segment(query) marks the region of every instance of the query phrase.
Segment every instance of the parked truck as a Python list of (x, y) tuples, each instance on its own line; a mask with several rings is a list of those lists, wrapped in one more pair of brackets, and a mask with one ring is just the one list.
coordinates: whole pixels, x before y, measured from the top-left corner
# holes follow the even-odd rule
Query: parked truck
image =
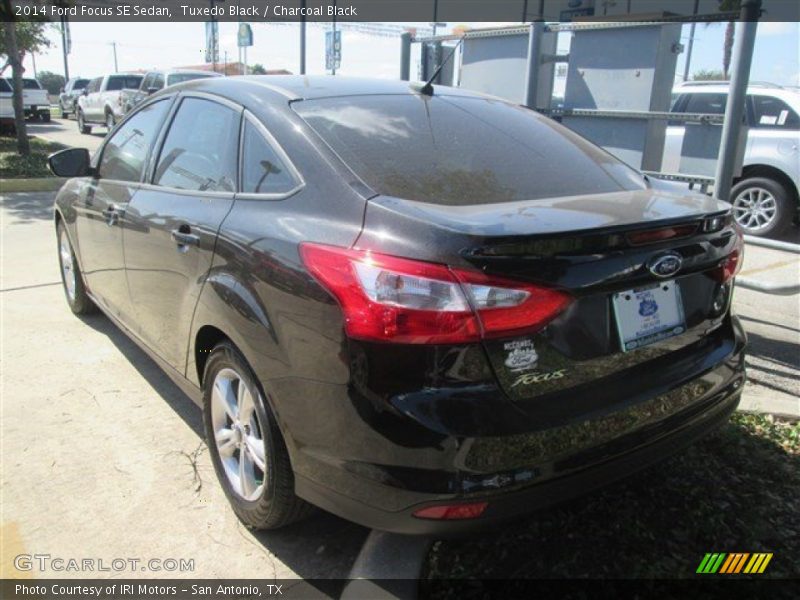
[[(50, 104), (47, 92), (35, 78), (23, 78), (23, 102), (25, 117), (27, 118), (40, 119), (48, 123), (51, 119)], [(8, 96), (8, 102), (11, 102), (11, 90), (13, 90), (13, 84), (11, 76), (4, 78), (5, 85), (3, 85), (3, 97)], [(13, 109), (12, 107), (10, 117), (13, 121)], [(2, 116), (5, 120), (5, 109)], [(5, 105), (5, 97), (3, 101)]]
[(118, 73), (99, 77), (91, 80), (78, 100), (76, 117), (79, 131), (84, 134), (91, 134), (92, 124), (105, 125), (110, 131), (125, 114), (125, 90), (137, 90), (141, 84), (144, 75), (140, 73)]

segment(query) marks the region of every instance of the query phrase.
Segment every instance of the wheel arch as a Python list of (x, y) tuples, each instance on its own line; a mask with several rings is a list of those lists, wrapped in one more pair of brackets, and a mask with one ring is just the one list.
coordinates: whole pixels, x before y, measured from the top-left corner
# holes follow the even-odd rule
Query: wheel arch
[(751, 164), (743, 167), (741, 176), (734, 179), (733, 184), (735, 185), (746, 179), (756, 177), (762, 177), (772, 179), (780, 183), (789, 193), (796, 209), (800, 209), (800, 195), (794, 181), (782, 170), (776, 167), (765, 164)]

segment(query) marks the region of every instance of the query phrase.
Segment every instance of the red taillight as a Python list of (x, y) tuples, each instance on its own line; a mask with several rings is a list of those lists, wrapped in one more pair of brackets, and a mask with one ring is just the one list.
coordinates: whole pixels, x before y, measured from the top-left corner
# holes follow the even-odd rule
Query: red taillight
[(469, 519), (480, 517), (488, 506), (488, 502), (475, 502), (477, 503), (445, 505), (431, 506), (414, 511), (413, 516), (418, 518), (444, 520)]
[(633, 245), (640, 245), (673, 239), (677, 239), (687, 237), (693, 234), (697, 229), (697, 223), (691, 225), (687, 225), (663, 228), (651, 230), (631, 232), (626, 235), (629, 242)]
[(735, 246), (732, 252), (714, 269), (710, 273), (711, 277), (715, 280), (721, 283), (726, 283), (737, 275), (741, 269), (744, 256), (744, 243), (742, 231), (737, 227), (736, 232), (737, 237)]
[(545, 325), (570, 303), (568, 294), (528, 284), (493, 278), (476, 272), (452, 270), (447, 266), (357, 250), (307, 243), (300, 245), (301, 257), (312, 275), (339, 301), (345, 316), (345, 330), (350, 337), (368, 340), (415, 344), (471, 343), (485, 337), (493, 337), (533, 331)]

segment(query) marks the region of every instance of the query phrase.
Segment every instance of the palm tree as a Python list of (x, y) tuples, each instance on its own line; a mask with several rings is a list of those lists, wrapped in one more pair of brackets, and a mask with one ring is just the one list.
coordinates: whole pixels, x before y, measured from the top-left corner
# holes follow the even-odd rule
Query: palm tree
[[(731, 64), (732, 52), (734, 43), (735, 25), (735, 21), (729, 21), (726, 26), (725, 34), (723, 44), (723, 71), (726, 80), (729, 79), (729, 72)], [(719, 7), (721, 12), (740, 11), (740, 0), (720, 0)]]

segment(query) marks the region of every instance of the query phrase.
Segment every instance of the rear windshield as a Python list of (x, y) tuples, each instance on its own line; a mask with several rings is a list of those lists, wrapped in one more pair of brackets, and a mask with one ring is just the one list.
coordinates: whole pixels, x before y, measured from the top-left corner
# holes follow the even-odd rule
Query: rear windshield
[(24, 78), (22, 80), (24, 89), (42, 89), (40, 84), (36, 79)]
[(168, 74), (167, 81), (168, 86), (174, 85), (188, 81), (205, 78), (212, 77), (212, 74), (179, 73)]
[(629, 167), (555, 122), (528, 109), (497, 100), (470, 97), (401, 95), (376, 95), (322, 99), (293, 103), (294, 109), (352, 169), (377, 193), (435, 204), (458, 205), (482, 204), (611, 192), (645, 188), (642, 178)]
[(124, 89), (138, 89), (143, 77), (142, 75), (130, 75), (126, 76), (110, 76), (107, 87), (107, 91), (112, 91)]
[(88, 79), (77, 79), (73, 85), (73, 89), (82, 89), (84, 88), (88, 85), (89, 81)]

